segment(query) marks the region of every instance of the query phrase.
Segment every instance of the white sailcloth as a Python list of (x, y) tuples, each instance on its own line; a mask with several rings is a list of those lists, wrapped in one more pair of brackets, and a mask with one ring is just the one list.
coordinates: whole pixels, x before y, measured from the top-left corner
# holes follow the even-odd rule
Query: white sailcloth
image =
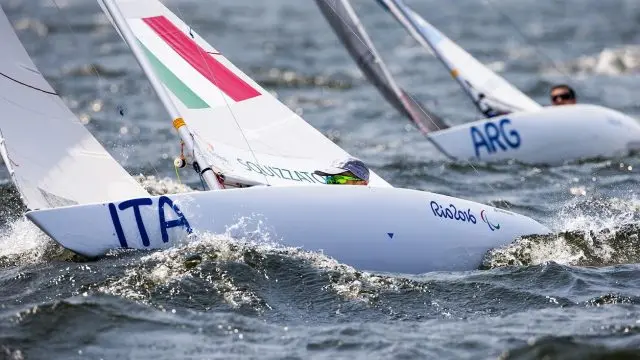
[(411, 9), (401, 0), (378, 0), (378, 2), (394, 16), (421, 45), (431, 51), (440, 59), (450, 72), (452, 77), (458, 81), (463, 89), (482, 113), (489, 117), (517, 111), (534, 111), (543, 108), (538, 104), (504, 79), (489, 69), (452, 41)]
[(147, 192), (115, 161), (67, 107), (37, 69), (19, 40), (4, 12), (0, 8), (0, 41), (3, 51), (0, 62), (0, 153), (27, 207), (31, 209), (39, 209), (70, 205), (111, 201), (134, 197), (148, 196)]
[[(350, 155), (323, 135), (236, 67), (173, 13), (157, 0), (116, 0), (117, 5), (152, 65), (156, 74), (168, 91), (170, 97), (212, 166), (223, 173), (228, 183), (235, 181), (246, 184), (291, 185), (319, 184), (324, 182), (322, 177), (313, 174), (314, 170), (324, 168), (334, 161)], [(372, 171), (370, 179), (370, 186), (391, 186)]]

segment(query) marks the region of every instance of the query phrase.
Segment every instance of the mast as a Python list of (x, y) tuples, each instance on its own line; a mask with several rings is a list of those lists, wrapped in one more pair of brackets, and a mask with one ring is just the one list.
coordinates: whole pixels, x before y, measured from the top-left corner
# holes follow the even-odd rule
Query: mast
[(192, 135), (161, 82), (156, 75), (149, 61), (140, 47), (137, 41), (120, 10), (114, 0), (101, 0), (117, 27), (120, 31), (123, 38), (133, 53), (136, 59), (146, 75), (164, 106), (173, 120), (173, 125), (184, 143), (188, 153), (192, 154), (195, 161), (194, 168), (203, 178), (210, 190), (222, 189), (222, 186), (216, 175), (204, 158), (198, 144), (194, 140)]
[[(317, 5), (352, 57), (368, 79), (373, 83), (392, 106), (402, 114), (408, 117), (424, 134), (432, 130), (423, 121), (424, 115), (431, 121), (435, 123), (431, 116), (425, 112), (416, 111), (416, 104), (421, 111), (422, 107), (400, 88), (376, 49), (355, 11), (348, 0), (316, 0)], [(436, 125), (439, 129), (441, 126)]]
[[(415, 109), (408, 100), (401, 88), (398, 85), (375, 48), (359, 18), (350, 4), (348, 0), (341, 0), (343, 6), (354, 23), (360, 35), (364, 44), (374, 56), (375, 61), (378, 65), (391, 89), (397, 98), (403, 105), (408, 115), (420, 129), (424, 133), (431, 131), (420, 120), (418, 114), (415, 114)], [(432, 121), (431, 116), (425, 113), (424, 114)]]
[(373, 55), (382, 72), (387, 82), (398, 99), (405, 103), (403, 94), (400, 88), (397, 84), (384, 63), (381, 60), (381, 58), (374, 47), (373, 44), (356, 13), (347, 0), (341, 0), (344, 8), (353, 22), (362, 38), (364, 44)]
[(411, 14), (409, 14), (403, 4), (402, 6), (397, 3), (396, 0), (381, 0), (383, 3), (390, 11), (405, 27), (419, 43), (432, 49), (436, 56), (450, 72), (450, 74), (459, 84), (462, 88), (472, 100), (478, 109), (482, 112), (480, 105), (475, 98), (471, 90), (463, 79), (459, 75), (459, 71), (445, 60), (440, 54), (438, 50), (420, 31), (412, 18)]

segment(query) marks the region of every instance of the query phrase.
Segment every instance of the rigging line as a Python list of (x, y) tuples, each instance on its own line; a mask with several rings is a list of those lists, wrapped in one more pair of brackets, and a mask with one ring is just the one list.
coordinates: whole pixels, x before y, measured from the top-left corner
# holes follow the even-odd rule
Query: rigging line
[[(512, 109), (510, 112), (525, 111), (525, 109), (515, 106), (503, 101), (502, 100), (490, 95), (486, 95), (485, 93), (480, 91), (472, 86), (467, 82), (468, 86), (477, 93), (478, 97), (477, 99), (473, 98), (472, 100), (477, 107), (482, 104), (482, 100), (486, 99), (487, 100), (496, 103), (496, 105)], [(486, 105), (490, 105), (490, 103)]]
[(492, 0), (484, 0), (484, 2), (489, 4), (493, 10), (500, 14), (504, 19), (506, 19), (519, 35), (527, 44), (531, 45), (535, 48), (536, 52), (548, 61), (556, 71), (570, 81), (574, 79), (567, 73), (563, 71), (551, 57), (541, 50), (539, 46), (525, 35), (520, 29), (514, 20), (503, 11), (499, 7), (494, 4)]
[(18, 84), (46, 94), (54, 95), (58, 96), (57, 92), (52, 92), (47, 90), (41, 89), (37, 87), (27, 84), (16, 79), (1, 72), (0, 71), (0, 75)]
[[(334, 6), (332, 6), (327, 2), (329, 6), (334, 12), (338, 18), (342, 21), (346, 28), (350, 30), (352, 33), (364, 46), (368, 48), (367, 44), (361, 39), (358, 35), (347, 23), (344, 18), (339, 15)], [(442, 130), (438, 125), (426, 111), (420, 107), (419, 108), (424, 114), (434, 125), (438, 130)], [(463, 160), (471, 167), (476, 174), (480, 175), (480, 172), (478, 170), (468, 159)], [(497, 192), (497, 190), (491, 184), (487, 184), (492, 191)], [(512, 206), (507, 202), (507, 209), (511, 210)], [(431, 140), (427, 134), (426, 137), (433, 143), (436, 141)], [(439, 145), (435, 147), (439, 149)], [(372, 51), (370, 48), (369, 50), (371, 53)], [(342, 0), (347, 1), (349, 0)]]
[[(19, 165), (13, 161), (9, 155), (6, 140), (1, 129), (0, 127), (0, 155), (2, 155), (2, 151), (4, 150), (4, 154), (6, 157), (8, 163), (6, 164), (11, 174), (12, 176), (15, 170), (11, 168), (13, 167), (11, 166), (19, 167)], [(2, 159), (2, 156), (0, 156), (0, 159)]]
[(174, 165), (176, 176), (178, 180), (178, 182), (181, 186), (182, 184), (179, 174), (178, 167)]
[[(77, 43), (79, 38), (75, 31), (73, 29), (70, 22), (60, 7), (55, 0), (51, 0), (55, 7), (62, 17), (69, 30)], [(91, 69), (93, 73), (98, 79), (98, 90), (99, 98), (109, 98), (109, 96), (103, 96), (101, 85), (106, 82), (104, 80), (101, 76), (94, 64), (89, 63)], [(125, 118), (126, 110), (125, 106), (118, 104), (116, 107), (123, 123)], [(160, 178), (160, 173), (150, 160), (147, 160), (155, 172), (158, 179)], [(141, 141), (139, 138), (136, 142), (140, 145)]]
[[(14, 162), (9, 155), (9, 151), (7, 147), (6, 139), (5, 139), (1, 129), (0, 130), (0, 157), (5, 163), (6, 168), (9, 170), (9, 174), (13, 182), (13, 186), (16, 190), (20, 198), (28, 209), (29, 206), (27, 198), (20, 187), (15, 169), (13, 169), (12, 165), (18, 167), (20, 166)], [(6, 157), (6, 159), (3, 158)]]
[[(121, 105), (118, 105), (118, 111), (122, 123), (125, 123), (125, 116), (127, 116), (127, 112), (125, 107)], [(161, 174), (152, 162), (151, 160), (149, 160), (145, 161), (149, 164), (155, 173), (156, 177), (156, 180), (160, 181), (161, 177)], [(139, 138), (136, 142), (137, 144), (141, 145), (141, 141)], [(130, 123), (132, 123), (131, 120)]]
[(206, 191), (207, 189), (203, 176), (200, 173), (199, 175), (200, 179), (203, 190), (201, 191)]
[[(230, 113), (236, 125), (242, 136), (244, 141), (247, 145), (250, 152), (253, 158), (258, 164), (260, 163), (245, 133), (240, 125), (236, 116), (232, 109), (226, 96), (221, 89), (217, 85), (219, 83), (214, 73), (209, 66), (209, 64), (206, 60), (202, 51), (198, 51), (202, 61), (205, 65), (210, 76), (216, 79), (216, 87), (218, 90), (224, 101), (226, 106)], [(199, 45), (196, 41), (192, 26), (186, 25), (190, 27), (189, 28), (188, 35), (195, 43)], [(179, 6), (176, 5), (180, 18), (185, 19), (184, 15), (181, 10)], [(262, 174), (264, 178), (267, 185), (270, 185), (267, 175)], [(209, 145), (213, 147), (213, 143)]]
[[(58, 11), (61, 15), (67, 26), (70, 32), (71, 32), (77, 43), (79, 43), (78, 39), (78, 35), (76, 33), (73, 29), (70, 22), (58, 4), (56, 0), (50, 0), (54, 5)], [(94, 72), (98, 79), (98, 91), (101, 96), (101, 86), (103, 82), (103, 80), (94, 64), (90, 63), (89, 64), (92, 71), (93, 72)]]

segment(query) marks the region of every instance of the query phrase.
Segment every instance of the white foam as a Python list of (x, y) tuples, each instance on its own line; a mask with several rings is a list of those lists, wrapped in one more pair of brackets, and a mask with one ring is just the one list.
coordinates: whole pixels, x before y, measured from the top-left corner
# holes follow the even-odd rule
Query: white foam
[(148, 302), (148, 294), (158, 287), (169, 287), (171, 294), (176, 295), (179, 290), (173, 285), (196, 274), (209, 288), (202, 291), (217, 291), (229, 305), (236, 308), (245, 305), (249, 305), (253, 308), (258, 308), (262, 302), (258, 296), (249, 290), (240, 290), (234, 283), (234, 279), (223, 268), (215, 267), (207, 273), (200, 272), (199, 264), (207, 261), (226, 262), (244, 262), (244, 255), (249, 248), (260, 253), (265, 253), (272, 248), (268, 245), (253, 245), (240, 241), (233, 240), (228, 235), (198, 234), (177, 246), (149, 254), (138, 259), (133, 267), (126, 270), (124, 276), (114, 282), (102, 286), (98, 290), (105, 293), (124, 297), (144, 303)]
[[(133, 267), (127, 270), (122, 278), (103, 286), (99, 290), (105, 293), (124, 297), (144, 303), (148, 302), (148, 293), (159, 287), (169, 287), (173, 293), (179, 287), (174, 285), (190, 277), (196, 276), (210, 288), (205, 291), (215, 291), (223, 297), (226, 303), (234, 307), (249, 306), (256, 310), (270, 306), (251, 290), (237, 288), (233, 274), (229, 274), (220, 266), (207, 266), (204, 272), (200, 267), (201, 263), (218, 263), (233, 262), (246, 264), (262, 274), (267, 280), (278, 281), (269, 273), (269, 269), (258, 266), (251, 260), (247, 263), (246, 259), (276, 255), (303, 262), (322, 273), (330, 273), (325, 289), (347, 299), (369, 303), (375, 300), (381, 291), (396, 291), (401, 289), (426, 287), (426, 285), (401, 278), (377, 275), (359, 271), (319, 252), (310, 252), (298, 248), (286, 247), (276, 242), (260, 227), (265, 225), (259, 218), (242, 218), (224, 234), (195, 234), (180, 244), (171, 248), (154, 252), (137, 260)], [(248, 234), (244, 238), (238, 239), (239, 233)]]
[(581, 231), (584, 235), (584, 240), (591, 251), (603, 262), (609, 262), (614, 260), (615, 250), (608, 244), (608, 240), (614, 237), (619, 228), (629, 224), (633, 224), (637, 222), (636, 213), (640, 203), (636, 198), (625, 199), (613, 198), (587, 200), (588, 210), (582, 210), (580, 203), (585, 201), (578, 198), (566, 205), (559, 213), (557, 227), (565, 231)]
[(550, 262), (554, 262), (565, 265), (572, 265), (577, 263), (585, 258), (584, 254), (581, 250), (577, 250), (568, 245), (564, 237), (559, 236), (551, 241), (539, 241), (528, 239), (519, 239), (504, 247), (491, 250), (491, 254), (489, 264), (486, 264), (491, 268), (505, 266), (524, 266), (544, 264)]
[(634, 197), (627, 199), (622, 199), (614, 197), (603, 199), (592, 198), (581, 196), (573, 199), (562, 207), (557, 216), (554, 217), (555, 221), (553, 227), (562, 231), (574, 231), (597, 232), (607, 229), (614, 229), (624, 225), (634, 223), (637, 210), (640, 206), (640, 201)]
[(629, 45), (620, 48), (612, 49), (606, 48), (597, 54), (579, 57), (579, 58), (562, 65), (563, 70), (578, 74), (590, 74), (619, 75), (634, 72), (640, 70), (640, 46), (636, 45)]
[[(490, 251), (489, 256), (485, 259), (487, 267), (495, 267), (511, 265), (537, 265), (552, 261), (564, 265), (575, 265), (589, 261), (584, 252), (589, 251), (589, 258), (595, 259), (596, 264), (617, 263), (616, 255), (619, 261), (624, 261), (624, 254), (618, 254), (622, 249), (615, 250), (609, 243), (616, 235), (618, 230), (626, 225), (637, 223), (636, 213), (640, 204), (636, 198), (627, 199), (611, 198), (602, 199), (579, 196), (568, 203), (560, 210), (552, 227), (563, 233), (544, 238), (530, 238), (518, 239), (509, 245)], [(573, 240), (574, 244), (570, 244), (564, 236), (564, 232), (570, 232), (570, 236), (583, 237)]]
[(29, 264), (38, 263), (44, 260), (47, 250), (54, 246), (54, 241), (45, 234), (31, 222), (22, 216), (5, 228), (0, 230), (0, 259), (15, 264), (24, 265)]
[(147, 191), (152, 195), (161, 195), (181, 193), (195, 191), (186, 185), (176, 181), (168, 177), (158, 179), (154, 176), (147, 176), (141, 174), (133, 177), (143, 186), (143, 188)]

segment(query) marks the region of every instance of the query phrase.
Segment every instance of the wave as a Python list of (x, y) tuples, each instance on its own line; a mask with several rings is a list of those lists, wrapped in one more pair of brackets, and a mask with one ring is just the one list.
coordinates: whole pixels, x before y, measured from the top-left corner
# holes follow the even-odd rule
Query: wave
[(505, 246), (491, 250), (485, 255), (480, 270), (506, 266), (527, 266), (541, 264), (552, 261), (560, 264), (574, 266), (606, 266), (640, 262), (640, 228), (637, 211), (639, 203), (636, 199), (625, 200), (614, 198), (605, 198), (593, 197), (586, 199), (577, 197), (560, 211), (557, 217), (558, 220), (554, 227), (563, 230), (555, 234), (524, 236)]
[(562, 70), (575, 74), (590, 74), (613, 75), (611, 76), (634, 73), (640, 70), (640, 46), (636, 45), (629, 45), (619, 48), (612, 49), (606, 48), (598, 54), (583, 56), (559, 66)]
[(292, 88), (317, 87), (342, 90), (352, 88), (353, 78), (345, 74), (337, 75), (309, 75), (301, 74), (295, 71), (276, 68), (270, 69), (258, 69), (254, 71), (255, 76), (257, 80), (262, 86), (270, 88)]
[(0, 267), (17, 266), (38, 263), (54, 259), (61, 259), (69, 256), (73, 256), (72, 253), (55, 244), (48, 236), (41, 231), (31, 222), (25, 218), (19, 218), (13, 222), (6, 228), (0, 230)]
[[(533, 339), (529, 340), (527, 345), (511, 350), (505, 352), (498, 358), (502, 360), (537, 359), (547, 359), (551, 360), (556, 359), (577, 358), (590, 359), (626, 359), (639, 358), (640, 352), (635, 346), (629, 345), (626, 347), (617, 347), (602, 345), (593, 340), (601, 342), (603, 337), (601, 336), (545, 336), (538, 339)], [(628, 337), (636, 335), (640, 332), (640, 328), (636, 326), (623, 327), (619, 334)], [(616, 335), (610, 337), (616, 337)]]
[(183, 302), (188, 297), (190, 306), (210, 307), (212, 296), (219, 296), (222, 302), (235, 309), (261, 313), (272, 308), (272, 299), (264, 294), (264, 287), (283, 287), (282, 292), (295, 291), (303, 282), (308, 291), (323, 293), (327, 290), (342, 299), (371, 304), (375, 303), (381, 292), (388, 291), (412, 290), (422, 292), (426, 291), (426, 283), (405, 278), (375, 274), (357, 270), (319, 252), (312, 252), (297, 248), (285, 247), (267, 238), (261, 238), (260, 224), (244, 218), (236, 227), (255, 227), (256, 236), (252, 239), (237, 240), (226, 234), (199, 234), (180, 245), (143, 256), (128, 265), (122, 276), (109, 279), (93, 288), (101, 293), (122, 297), (143, 303), (161, 306), (168, 302)]

